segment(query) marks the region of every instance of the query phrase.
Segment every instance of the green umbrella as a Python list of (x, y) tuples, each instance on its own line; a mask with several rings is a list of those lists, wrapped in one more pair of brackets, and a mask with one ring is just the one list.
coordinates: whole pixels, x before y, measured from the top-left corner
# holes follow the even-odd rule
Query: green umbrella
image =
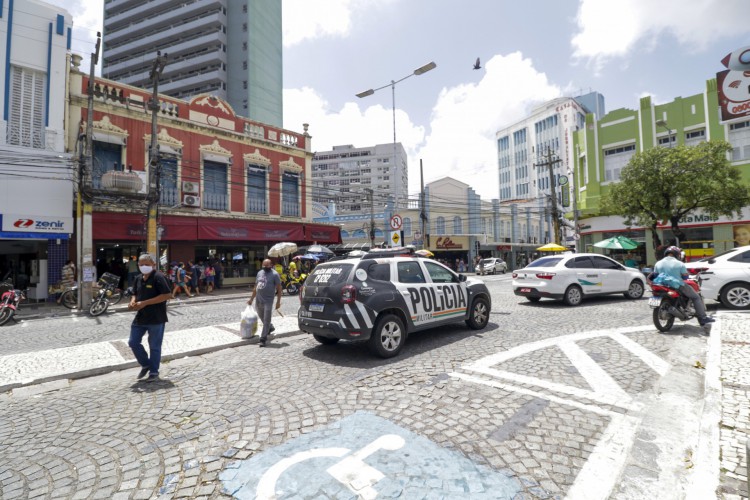
[(624, 236), (615, 236), (594, 244), (595, 247), (610, 249), (631, 250), (637, 248), (638, 243), (633, 240)]

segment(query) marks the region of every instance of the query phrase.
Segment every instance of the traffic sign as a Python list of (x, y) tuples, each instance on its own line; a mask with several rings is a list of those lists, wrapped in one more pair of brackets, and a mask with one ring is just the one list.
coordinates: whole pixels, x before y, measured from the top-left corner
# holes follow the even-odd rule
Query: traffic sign
[(393, 245), (397, 246), (401, 240), (400, 231), (392, 231), (391, 234), (390, 238)]
[(390, 221), (390, 225), (391, 229), (396, 230), (397, 230), (401, 229), (402, 225), (402, 219), (400, 215), (396, 214), (391, 217)]

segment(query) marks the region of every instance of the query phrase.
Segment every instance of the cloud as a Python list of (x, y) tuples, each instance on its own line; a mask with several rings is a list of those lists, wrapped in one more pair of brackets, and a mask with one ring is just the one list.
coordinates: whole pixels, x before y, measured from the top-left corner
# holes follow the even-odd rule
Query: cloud
[[(494, 56), (486, 63), (484, 77), (477, 83), (469, 83), (443, 89), (433, 107), (429, 131), (412, 123), (407, 113), (397, 108), (396, 115), (397, 141), (403, 144), (409, 158), (409, 193), (419, 192), (419, 159), (423, 159), (425, 183), (447, 176), (454, 177), (471, 186), (484, 198), (496, 198), (498, 194), (496, 132), (524, 118), (532, 106), (559, 96), (561, 89), (548, 81), (546, 75), (534, 69), (532, 62), (517, 52), (504, 56)], [(311, 88), (284, 90), (284, 126), (297, 131), (303, 122), (310, 123), (313, 150), (324, 151), (335, 145), (352, 144), (359, 147), (392, 142), (392, 111), (377, 104), (361, 110), (359, 103), (348, 102), (339, 110), (330, 110), (325, 100)]]
[(307, 40), (324, 37), (345, 37), (349, 34), (352, 24), (352, 18), (359, 13), (369, 9), (381, 8), (395, 0), (326, 0), (322, 2), (315, 2), (308, 0), (284, 0), (282, 4), (283, 32), (283, 45), (289, 47)]
[(723, 37), (740, 35), (747, 32), (747, 0), (704, 0), (687, 4), (682, 0), (661, 0), (656, 11), (653, 0), (621, 0), (616, 3), (598, 0), (580, 0), (577, 16), (578, 32), (573, 37), (571, 42), (574, 49), (574, 58), (588, 60), (599, 69), (611, 59), (625, 57), (639, 44), (646, 44), (646, 50), (653, 50), (659, 36), (671, 35), (681, 44), (695, 51), (704, 50), (709, 44)]

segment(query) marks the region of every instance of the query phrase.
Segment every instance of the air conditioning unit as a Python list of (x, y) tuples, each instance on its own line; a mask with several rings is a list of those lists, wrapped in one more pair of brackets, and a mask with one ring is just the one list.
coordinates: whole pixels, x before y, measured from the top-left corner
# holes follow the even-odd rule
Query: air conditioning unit
[(199, 194), (199, 186), (197, 183), (188, 181), (183, 181), (182, 184), (182, 190), (183, 194)]
[(183, 205), (189, 207), (200, 207), (200, 197), (195, 195), (184, 195), (183, 198)]

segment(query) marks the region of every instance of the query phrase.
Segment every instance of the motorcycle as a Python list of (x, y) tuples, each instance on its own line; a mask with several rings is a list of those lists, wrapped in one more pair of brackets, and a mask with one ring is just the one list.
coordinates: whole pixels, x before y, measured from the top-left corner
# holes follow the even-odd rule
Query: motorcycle
[[(649, 281), (652, 289), (652, 296), (648, 302), (649, 306), (653, 309), (653, 322), (657, 329), (662, 332), (667, 332), (673, 327), (676, 318), (682, 321), (687, 321), (696, 317), (696, 312), (691, 300), (677, 290), (661, 285), (653, 283)], [(700, 295), (700, 277), (697, 276), (686, 279), (685, 283), (691, 287)]]
[[(73, 286), (67, 287), (60, 297), (60, 301), (62, 305), (69, 309), (73, 309), (77, 308), (78, 302), (78, 292), (79, 286), (75, 285)], [(124, 298), (129, 298), (133, 293), (132, 286), (123, 291), (117, 287), (107, 298), (110, 306), (113, 306), (118, 303)], [(96, 288), (93, 294), (97, 293)], [(101, 285), (97, 284), (97, 288)]]
[[(120, 277), (109, 273), (104, 273), (98, 282), (100, 286), (98, 290), (95, 294), (89, 309), (89, 313), (93, 316), (98, 316), (106, 312), (110, 304), (110, 301), (117, 291), (117, 286), (120, 280)], [(121, 300), (122, 293), (118, 292), (120, 296), (117, 301)]]
[(27, 290), (19, 290), (14, 288), (10, 282), (3, 282), (0, 286), (0, 290), (4, 290), (0, 296), (0, 327), (12, 319), (16, 321), (15, 316), (20, 306), (20, 302), (26, 299)]
[(289, 295), (296, 295), (300, 290), (307, 277), (307, 274), (303, 273), (291, 275), (288, 273), (284, 273), (280, 275), (282, 283), (282, 290), (286, 290)]

